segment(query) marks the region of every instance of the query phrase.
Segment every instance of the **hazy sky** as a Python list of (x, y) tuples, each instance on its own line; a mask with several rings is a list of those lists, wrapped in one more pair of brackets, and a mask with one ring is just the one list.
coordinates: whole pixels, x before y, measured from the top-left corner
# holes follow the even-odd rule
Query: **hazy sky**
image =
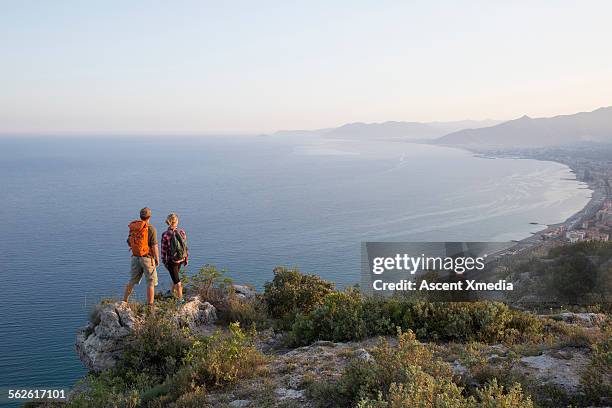
[(399, 120), (419, 121), (473, 119), (509, 119), (523, 115), (544, 116), (590, 110), (612, 104), (612, 23), (612, 1), (379, 1), (175, 1), (0, 1), (0, 132), (251, 132), (336, 126), (347, 122)]

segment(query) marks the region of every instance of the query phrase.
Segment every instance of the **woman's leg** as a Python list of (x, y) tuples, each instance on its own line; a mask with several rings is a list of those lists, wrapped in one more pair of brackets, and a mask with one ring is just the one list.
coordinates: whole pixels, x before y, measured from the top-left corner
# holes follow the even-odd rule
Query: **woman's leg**
[(175, 264), (169, 264), (171, 265), (165, 264), (164, 265), (168, 271), (172, 281), (171, 289), (171, 293), (174, 294), (176, 292), (175, 273)]
[(179, 277), (181, 264), (176, 263), (174, 264), (173, 264), (170, 272), (171, 278), (173, 282), (172, 288), (172, 292), (176, 294), (179, 299), (182, 299), (182, 285), (180, 281), (180, 275)]
[(183, 293), (182, 282), (180, 281), (176, 284), (178, 294), (178, 298), (180, 301), (183, 297)]

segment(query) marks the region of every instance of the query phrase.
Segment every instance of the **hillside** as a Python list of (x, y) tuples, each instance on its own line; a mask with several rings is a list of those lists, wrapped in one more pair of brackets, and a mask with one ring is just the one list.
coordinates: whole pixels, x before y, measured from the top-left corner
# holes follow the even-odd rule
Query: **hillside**
[(471, 147), (513, 148), (520, 147), (538, 147), (564, 145), (580, 142), (612, 142), (612, 107), (604, 107), (591, 112), (583, 112), (570, 115), (562, 115), (549, 118), (531, 118), (526, 116), (490, 127), (475, 129), (466, 129), (451, 133), (436, 140), (437, 144)]
[[(186, 283), (188, 301), (182, 306), (169, 296), (157, 296), (155, 309), (136, 303), (104, 301), (92, 311), (89, 324), (77, 333), (76, 349), (83, 364), (91, 371), (65, 404), (47, 406), (92, 407), (138, 406), (143, 407), (365, 407), (369, 408), (417, 406), (428, 407), (452, 406), (466, 408), (504, 407), (519, 408), (573, 406), (608, 406), (611, 396), (609, 365), (610, 353), (609, 316), (604, 313), (563, 313), (545, 316), (514, 310), (500, 302), (425, 302), (403, 297), (370, 297), (351, 289), (337, 291), (331, 282), (282, 267), (275, 268), (273, 280), (259, 293), (247, 286), (231, 284), (216, 268), (206, 265)], [(437, 394), (442, 400), (431, 400)]]

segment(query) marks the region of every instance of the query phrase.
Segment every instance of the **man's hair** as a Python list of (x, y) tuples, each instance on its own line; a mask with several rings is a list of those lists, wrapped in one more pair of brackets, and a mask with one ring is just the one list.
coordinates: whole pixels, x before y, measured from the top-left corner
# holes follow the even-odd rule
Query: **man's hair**
[(151, 210), (147, 207), (145, 207), (140, 210), (140, 216), (141, 220), (145, 221), (149, 219), (151, 216)]

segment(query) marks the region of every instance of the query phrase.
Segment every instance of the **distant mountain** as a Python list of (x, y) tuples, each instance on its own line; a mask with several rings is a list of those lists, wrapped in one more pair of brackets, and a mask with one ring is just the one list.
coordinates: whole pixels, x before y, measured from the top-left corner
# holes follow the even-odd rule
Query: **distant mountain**
[(549, 118), (531, 118), (526, 116), (499, 124), (494, 126), (476, 129), (467, 129), (454, 132), (440, 138), (434, 142), (438, 144), (478, 147), (504, 148), (515, 147), (537, 147), (561, 145), (587, 141), (596, 142), (612, 142), (612, 107), (604, 107), (591, 112), (583, 112), (570, 115), (562, 115)]
[(465, 129), (474, 129), (493, 126), (504, 122), (499, 120), (486, 119), (484, 120), (464, 120), (460, 121), (438, 122), (428, 122), (427, 124), (448, 133), (454, 132)]
[(444, 132), (429, 125), (424, 123), (412, 122), (398, 122), (391, 121), (382, 123), (355, 123), (347, 124), (331, 130), (325, 134), (327, 137), (342, 138), (367, 138), (371, 137), (398, 138), (411, 138), (432, 139), (440, 136)]
[(494, 125), (501, 122), (490, 120), (477, 121), (475, 120), (463, 120), (465, 121), (445, 122), (434, 122), (426, 123), (414, 122), (392, 121), (381, 123), (351, 123), (335, 128), (311, 130), (280, 131), (273, 134), (276, 136), (323, 136), (331, 138), (356, 138), (360, 139), (369, 138), (399, 138), (411, 140), (429, 140), (434, 139), (455, 131), (468, 128), (477, 128)]

